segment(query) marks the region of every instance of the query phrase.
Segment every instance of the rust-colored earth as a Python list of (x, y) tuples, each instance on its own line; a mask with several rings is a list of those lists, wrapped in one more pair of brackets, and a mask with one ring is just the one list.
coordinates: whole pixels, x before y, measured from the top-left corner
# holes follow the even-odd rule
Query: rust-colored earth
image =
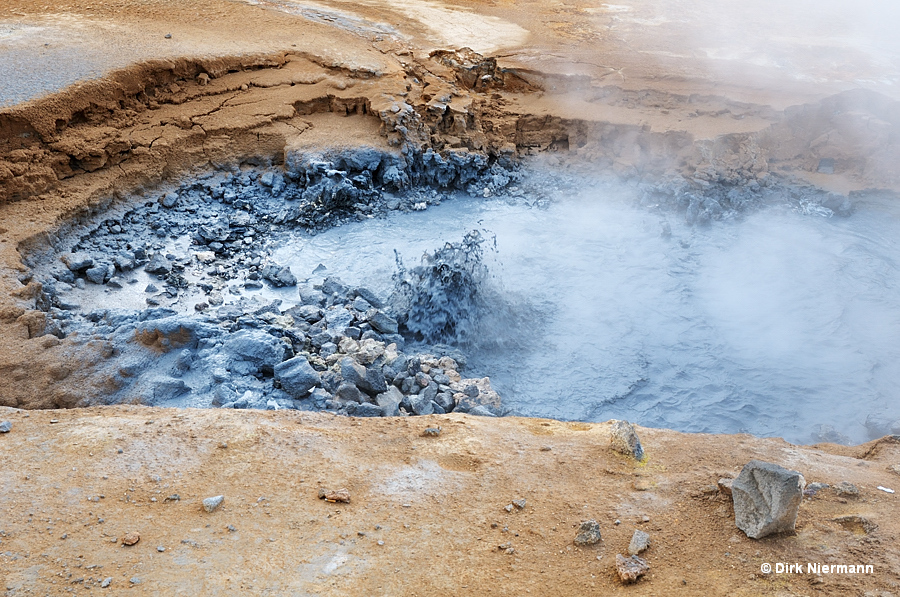
[[(897, 497), (877, 487), (899, 487), (900, 446), (891, 438), (856, 447), (800, 446), (745, 436), (708, 436), (640, 429), (649, 460), (641, 465), (608, 450), (608, 425), (454, 416), (368, 420), (286, 412), (178, 411), (129, 406), (58, 410), (92, 403), (102, 394), (111, 355), (101, 341), (80, 346), (43, 333), (46, 314), (34, 307), (40, 288), (25, 275), (22, 252), (46, 246), (73, 221), (185, 173), (242, 161), (279, 162), (292, 147), (368, 144), (395, 150), (403, 143), (521, 155), (544, 153), (563, 167), (600, 169), (632, 179), (677, 174), (709, 180), (749, 180), (774, 172), (841, 192), (870, 188), (899, 191), (900, 70), (893, 34), (897, 10), (873, 1), (857, 2), (851, 15), (835, 2), (758, 2), (731, 8), (712, 1), (532, 2), (342, 2), (121, 0), (116, 2), (9, 0), (0, 7), (0, 403), (13, 431), (0, 436), (0, 589), (11, 595), (109, 594), (188, 595), (481, 595), (679, 594), (900, 595)], [(711, 488), (721, 476), (735, 476), (752, 457), (800, 470), (809, 482), (856, 484), (856, 498), (827, 489), (803, 501), (794, 534), (752, 541), (735, 527), (729, 498)], [(650, 575), (626, 588), (613, 576), (614, 561), (638, 527), (651, 534)], [(873, 564), (872, 575), (762, 574), (763, 562)], [(473, 53), (432, 53), (464, 46), (499, 60), (488, 83), (478, 83), (465, 66), (484, 62)], [(604, 539), (597, 548), (577, 548), (572, 541), (579, 521), (597, 519)], [(318, 488), (349, 490), (349, 505), (318, 500)], [(416, 127), (405, 126), (393, 107), (409, 103), (421, 119)], [(212, 513), (202, 511), (201, 499), (222, 494), (226, 501)], [(821, 159), (834, 160), (834, 175), (817, 172)], [(439, 437), (421, 437), (424, 427), (440, 425)], [(141, 536), (133, 546), (120, 545), (128, 532)], [(524, 510), (503, 508), (524, 497)]]

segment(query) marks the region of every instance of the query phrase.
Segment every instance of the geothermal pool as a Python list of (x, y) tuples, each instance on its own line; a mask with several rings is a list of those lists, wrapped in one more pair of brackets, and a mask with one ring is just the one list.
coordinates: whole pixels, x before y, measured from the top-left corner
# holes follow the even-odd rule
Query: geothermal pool
[[(270, 226), (265, 239), (249, 235), (234, 245), (290, 269), (303, 291), (334, 275), (350, 287), (367, 287), (384, 300), (393, 293), (399, 260), (408, 270), (446, 243), (457, 243), (470, 231), (480, 232), (486, 273), (477, 290), (480, 309), (462, 315), (471, 332), (458, 347), (468, 360), (465, 377), (490, 377), (508, 414), (599, 422), (614, 418), (689, 432), (736, 433), (782, 437), (793, 442), (859, 442), (900, 430), (900, 208), (895, 200), (869, 195), (857, 201), (846, 218), (820, 206), (777, 195), (750, 209), (726, 211), (721, 219), (705, 224), (688, 224), (684, 211), (646, 201), (635, 187), (607, 182), (542, 186), (540, 176), (522, 188), (511, 186), (490, 197), (417, 190), (420, 211), (391, 211), (375, 218), (362, 215), (313, 235), (300, 228)], [(164, 284), (140, 268), (128, 272), (120, 289), (89, 283), (60, 293), (70, 303), (134, 310), (147, 309), (147, 286)], [(150, 248), (195, 265), (184, 268), (184, 278), (195, 286), (158, 305), (190, 313), (210, 295), (199, 290), (205, 265), (199, 265), (188, 224), (178, 234), (164, 235)], [(220, 310), (248, 300), (259, 307), (279, 298), (281, 312), (302, 302), (297, 286), (277, 288), (239, 276), (219, 282)], [(187, 212), (186, 222), (251, 216), (205, 197), (218, 212)], [(203, 407), (209, 399), (184, 398), (158, 405)], [(267, 391), (251, 378), (234, 391)], [(152, 220), (167, 212), (155, 204), (146, 216)], [(187, 376), (192, 397), (205, 393)], [(408, 335), (406, 353), (413, 354), (420, 348)], [(137, 216), (115, 221), (133, 229)], [(207, 349), (209, 364), (217, 357), (215, 347)]]
[[(844, 218), (777, 204), (734, 219), (705, 226), (688, 226), (681, 215), (637, 207), (629, 190), (608, 187), (555, 196), (540, 208), (523, 198), (489, 199), (461, 196), (419, 213), (400, 213), (332, 229), (313, 237), (297, 235), (280, 240), (274, 261), (289, 264), (298, 277), (328, 274), (389, 294), (395, 269), (395, 249), (408, 267), (445, 241), (456, 242), (469, 230), (480, 230), (491, 246), (485, 252), (491, 308), (479, 324), (481, 341), (467, 349), (470, 374), (490, 376), (508, 408), (522, 415), (588, 421), (624, 418), (645, 425), (694, 432), (728, 433), (743, 432), (807, 443), (829, 433), (826, 425), (855, 442), (886, 431), (866, 428), (900, 420), (900, 207), (885, 200), (859, 203), (850, 217)], [(283, 289), (278, 294), (286, 299), (293, 293)]]

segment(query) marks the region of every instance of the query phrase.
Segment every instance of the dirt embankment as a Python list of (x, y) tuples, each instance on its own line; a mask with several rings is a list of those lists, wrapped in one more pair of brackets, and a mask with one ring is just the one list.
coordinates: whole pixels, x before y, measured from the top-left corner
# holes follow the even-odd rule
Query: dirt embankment
[[(609, 424), (566, 423), (534, 419), (488, 419), (461, 415), (357, 420), (312, 413), (108, 407), (49, 412), (0, 410), (14, 427), (0, 438), (3, 522), (0, 526), (0, 572), (8, 595), (96, 593), (107, 578), (112, 592), (133, 594), (384, 595), (624, 595), (886, 595), (898, 592), (900, 556), (897, 546), (896, 498), (876, 486), (896, 487), (900, 443), (888, 439), (856, 447), (803, 447), (745, 436), (687, 435), (665, 430), (639, 429), (648, 459), (640, 464), (609, 449)], [(715, 488), (720, 477), (732, 477), (753, 457), (802, 471), (807, 481), (832, 485), (802, 500), (796, 534), (751, 540), (735, 527), (730, 497)], [(650, 534), (650, 574), (635, 585), (623, 586), (614, 574), (615, 554), (624, 553), (635, 529)], [(873, 564), (874, 574), (847, 575), (806, 573), (806, 563)], [(572, 542), (581, 520), (598, 520), (603, 540), (595, 546), (578, 547)], [(762, 565), (802, 562), (802, 574), (762, 574)], [(317, 498), (319, 488), (349, 490), (350, 503), (328, 503)], [(224, 494), (224, 503), (211, 514), (201, 510), (202, 499)], [(843, 482), (855, 485), (859, 494), (840, 493), (832, 487)], [(121, 545), (134, 532), (141, 538), (134, 546)], [(440, 435), (423, 436), (424, 428), (439, 426)]]

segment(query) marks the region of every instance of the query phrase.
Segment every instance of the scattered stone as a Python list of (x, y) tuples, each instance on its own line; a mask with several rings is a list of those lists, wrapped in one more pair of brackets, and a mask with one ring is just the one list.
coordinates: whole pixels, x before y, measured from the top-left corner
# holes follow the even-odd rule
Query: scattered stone
[(157, 546), (156, 550), (158, 551), (156, 552), (162, 553), (166, 551), (166, 548), (163, 546)]
[(236, 532), (237, 530), (235, 526), (231, 524), (227, 525), (226, 524), (226, 529), (230, 532)]
[(819, 491), (826, 489), (830, 487), (828, 484), (816, 482), (808, 484), (804, 490), (803, 493), (804, 496), (811, 497), (815, 496)]
[(222, 495), (217, 496), (205, 498), (202, 502), (203, 509), (208, 513), (214, 512), (224, 501), (224, 496)]
[(610, 441), (611, 448), (615, 451), (627, 456), (630, 456), (639, 461), (643, 459), (644, 455), (643, 449), (633, 425), (626, 421), (617, 421), (613, 422), (611, 430)]
[(627, 558), (620, 554), (616, 554), (616, 571), (620, 580), (627, 584), (635, 582), (642, 576), (646, 574), (650, 569), (648, 563), (643, 559), (636, 555), (632, 555)]
[(179, 494), (173, 494), (163, 499), (164, 502), (176, 501), (180, 501), (180, 499), (181, 499)]
[(159, 202), (163, 207), (168, 208), (172, 208), (176, 206), (178, 202), (179, 198), (178, 194), (173, 192), (169, 192), (164, 195), (160, 198)]
[(145, 267), (145, 271), (150, 274), (163, 275), (168, 274), (172, 268), (172, 262), (167, 259), (164, 255), (157, 253), (152, 257), (150, 261)]
[(802, 492), (805, 487), (805, 480), (799, 472), (786, 469), (775, 464), (755, 460), (751, 460), (743, 469), (732, 485), (732, 492), (736, 524), (748, 537), (757, 539), (776, 533), (793, 531), (802, 497)]
[(113, 578), (111, 577), (107, 577), (101, 582), (100, 587), (103, 588), (108, 588), (111, 584), (113, 580)]
[(137, 585), (141, 584), (142, 580), (138, 577), (133, 577), (128, 581), (133, 585)]
[(841, 481), (841, 482), (833, 486), (834, 491), (840, 496), (845, 497), (850, 497), (855, 498), (859, 496), (859, 489), (853, 484), (846, 481)]
[(647, 533), (636, 529), (629, 544), (628, 551), (630, 555), (638, 555), (650, 547), (650, 535)]
[(135, 532), (130, 532), (124, 536), (122, 540), (122, 544), (126, 546), (132, 546), (136, 544), (140, 541), (140, 537), (139, 533)]
[(0, 433), (8, 433), (12, 430), (12, 425), (10, 421), (2, 421), (4, 422), (0, 422)]
[(439, 426), (437, 427), (431, 427), (424, 429), (421, 435), (425, 437), (436, 437), (440, 435), (443, 428)]
[(511, 513), (514, 509), (514, 508), (513, 504), (510, 503), (504, 507), (504, 510), (509, 513)]
[(575, 546), (587, 546), (596, 544), (602, 540), (601, 532), (599, 523), (595, 520), (588, 520), (582, 522), (574, 539)]
[(517, 509), (522, 510), (525, 508), (526, 504), (526, 499), (522, 498), (521, 499), (513, 500), (512, 504), (517, 508)]
[(335, 502), (346, 503), (350, 503), (351, 499), (348, 489), (331, 490), (319, 487), (318, 494), (319, 499), (323, 499), (328, 502), (337, 503)]

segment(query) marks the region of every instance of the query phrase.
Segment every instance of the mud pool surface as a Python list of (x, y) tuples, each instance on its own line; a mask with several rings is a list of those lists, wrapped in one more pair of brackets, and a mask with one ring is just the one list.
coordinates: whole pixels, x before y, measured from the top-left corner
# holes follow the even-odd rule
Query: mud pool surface
[(633, 205), (628, 190), (600, 189), (555, 198), (540, 209), (525, 199), (458, 198), (419, 213), (401, 214), (333, 229), (315, 237), (286, 240), (273, 256), (303, 277), (322, 264), (347, 282), (389, 292), (396, 248), (407, 264), (444, 241), (456, 241), (471, 228), (496, 236), (496, 251), (488, 251), (487, 263), (502, 302), (496, 312), (522, 307), (528, 318), (513, 323), (501, 316), (484, 322), (483, 336), (501, 343), (469, 351), (469, 371), (475, 375), (489, 375), (507, 406), (524, 415), (591, 421), (625, 418), (642, 424), (688, 431), (782, 436), (794, 442), (808, 442), (830, 433), (824, 424), (855, 441), (862, 441), (871, 427), (900, 419), (896, 398), (900, 393), (900, 304), (896, 299), (900, 283), (900, 211), (891, 203), (874, 200), (858, 204), (850, 218), (833, 217), (787, 204), (771, 206), (742, 217), (701, 227), (687, 225), (677, 214), (657, 213)]
[[(489, 274), (479, 291), (484, 308), (472, 317), (476, 338), (459, 346), (468, 358), (466, 377), (490, 377), (503, 402), (503, 413), (597, 422), (620, 417), (645, 425), (691, 432), (736, 433), (783, 437), (794, 442), (858, 442), (894, 431), (900, 420), (900, 348), (894, 340), (900, 336), (900, 210), (889, 200), (871, 196), (856, 201), (845, 218), (816, 203), (776, 194), (752, 210), (726, 212), (710, 224), (687, 223), (684, 211), (654, 204), (635, 188), (609, 184), (548, 186), (536, 194), (530, 190), (511, 185), (493, 197), (423, 191), (410, 204), (414, 210), (347, 222), (313, 236), (301, 229), (274, 229), (268, 239), (247, 243), (254, 249), (266, 246), (270, 262), (289, 267), (303, 291), (335, 275), (350, 287), (366, 287), (382, 298), (392, 294), (399, 262), (413, 268), (424, 255), (477, 229), (485, 239), (484, 263)], [(131, 309), (146, 308), (146, 288), (156, 278), (137, 268), (120, 290), (88, 283), (66, 295), (80, 304)], [(296, 285), (278, 288), (238, 276), (221, 288), (224, 304), (266, 305), (279, 298), (281, 311), (303, 303)], [(164, 306), (191, 313), (205, 295), (187, 290)], [(166, 252), (187, 253), (191, 248), (189, 235), (165, 240)], [(406, 354), (416, 353), (415, 341), (408, 336)]]

